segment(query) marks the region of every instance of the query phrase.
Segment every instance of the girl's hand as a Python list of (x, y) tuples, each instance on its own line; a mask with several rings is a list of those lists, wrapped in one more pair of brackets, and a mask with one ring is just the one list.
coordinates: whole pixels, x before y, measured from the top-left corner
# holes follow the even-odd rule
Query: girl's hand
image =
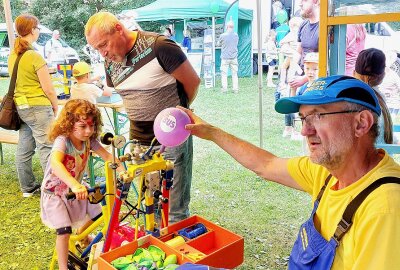
[(87, 199), (88, 193), (87, 194), (87, 189), (84, 185), (78, 184), (71, 188), (71, 191), (75, 193), (76, 197), (76, 199), (80, 200), (84, 200)]

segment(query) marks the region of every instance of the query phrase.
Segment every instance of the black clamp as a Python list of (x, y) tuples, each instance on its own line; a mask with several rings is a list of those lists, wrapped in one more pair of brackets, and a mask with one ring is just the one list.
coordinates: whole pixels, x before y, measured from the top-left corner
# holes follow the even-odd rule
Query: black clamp
[(338, 225), (334, 234), (333, 238), (336, 240), (338, 246), (340, 241), (344, 235), (350, 228), (352, 226), (352, 222), (348, 222), (344, 219), (342, 218), (338, 224)]

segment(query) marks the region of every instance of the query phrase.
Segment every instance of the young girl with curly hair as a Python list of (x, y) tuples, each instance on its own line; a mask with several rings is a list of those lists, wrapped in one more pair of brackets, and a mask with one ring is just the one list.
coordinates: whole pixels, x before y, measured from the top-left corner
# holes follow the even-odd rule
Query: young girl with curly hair
[[(56, 230), (56, 249), (58, 257), (59, 269), (67, 269), (68, 249), (69, 238), (72, 232), (72, 227), (77, 228), (88, 222), (93, 222), (101, 213), (101, 208), (99, 204), (90, 204), (87, 199), (88, 194), (85, 184), (82, 179), (88, 163), (90, 149), (97, 154), (104, 160), (112, 160), (112, 155), (104, 149), (97, 139), (101, 130), (101, 115), (97, 107), (86, 100), (77, 99), (68, 101), (63, 108), (58, 117), (52, 126), (49, 135), (49, 139), (54, 142), (50, 158), (47, 165), (44, 178), (41, 189), (41, 217), (44, 224), (49, 227)], [(75, 193), (77, 200), (68, 201), (65, 196), (70, 190)]]

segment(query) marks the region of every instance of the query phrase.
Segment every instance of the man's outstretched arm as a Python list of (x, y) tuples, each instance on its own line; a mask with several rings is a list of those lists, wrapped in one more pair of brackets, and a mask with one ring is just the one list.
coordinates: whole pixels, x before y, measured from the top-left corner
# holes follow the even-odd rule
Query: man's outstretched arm
[(294, 180), (290, 175), (287, 168), (288, 159), (278, 157), (267, 151), (226, 132), (219, 128), (209, 124), (200, 118), (191, 111), (185, 108), (179, 107), (189, 115), (193, 124), (186, 125), (186, 129), (190, 131), (192, 135), (196, 136), (200, 138), (212, 141), (220, 147), (246, 168), (253, 171), (258, 175), (265, 179), (273, 181), (289, 187), (301, 190), (303, 189)]

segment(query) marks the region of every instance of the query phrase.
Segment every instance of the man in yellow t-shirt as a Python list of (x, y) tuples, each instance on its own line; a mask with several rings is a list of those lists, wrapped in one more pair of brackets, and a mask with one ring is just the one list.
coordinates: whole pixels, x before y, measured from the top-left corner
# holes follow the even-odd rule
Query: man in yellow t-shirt
[[(191, 117), (193, 123), (186, 126), (191, 133), (201, 138), (213, 141), (244, 166), (266, 179), (309, 193), (312, 197), (314, 206), (310, 217), (301, 227), (289, 259), (289, 269), (398, 269), (400, 262), (398, 254), (400, 247), (400, 180), (393, 177), (400, 177), (400, 167), (384, 150), (375, 148), (375, 141), (378, 134), (378, 118), (381, 113), (380, 106), (372, 88), (357, 79), (345, 76), (332, 76), (316, 80), (303, 95), (281, 99), (274, 105), (277, 112), (285, 114), (299, 112), (303, 127), (301, 133), (306, 137), (311, 156), (286, 159), (278, 157), (267, 151), (259, 148), (205, 122), (189, 110), (181, 108)], [(359, 205), (348, 218), (348, 205), (357, 201)], [(363, 190), (367, 195), (364, 200), (355, 199)], [(373, 183), (374, 189), (364, 191)], [(384, 177), (392, 177), (388, 179), (379, 180)]]

